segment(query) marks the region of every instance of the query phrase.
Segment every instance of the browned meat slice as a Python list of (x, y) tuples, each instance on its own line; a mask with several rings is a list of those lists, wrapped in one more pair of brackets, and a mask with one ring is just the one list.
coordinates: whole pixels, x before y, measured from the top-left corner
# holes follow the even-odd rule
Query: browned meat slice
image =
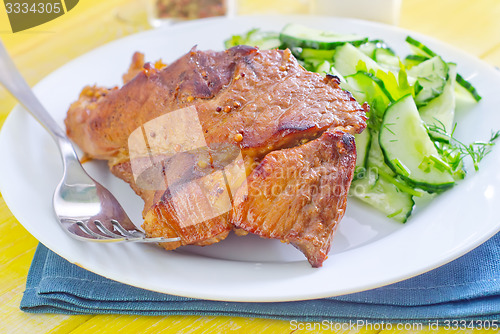
[(113, 164), (128, 159), (127, 142), (130, 134), (144, 123), (174, 110), (192, 105), (196, 106), (207, 143), (234, 142), (237, 134), (242, 134), (242, 140), (238, 144), (246, 155), (261, 157), (272, 150), (294, 145), (306, 136), (315, 137), (331, 126), (340, 127), (351, 133), (361, 132), (365, 126), (365, 112), (350, 94), (339, 89), (337, 81), (303, 69), (289, 51), (269, 50), (261, 51), (248, 47), (237, 47), (224, 52), (192, 51), (160, 71), (149, 65), (131, 81), (120, 89), (109, 92), (104, 98), (95, 101), (84, 95), (69, 109), (66, 124), (68, 134), (90, 157), (109, 160)]
[(122, 76), (123, 83), (125, 84), (132, 80), (138, 74), (143, 70), (145, 62), (144, 54), (143, 54), (139, 52), (135, 52), (132, 57), (132, 61), (127, 72)]
[(247, 179), (247, 189), (243, 189), (235, 195), (231, 223), (244, 230), (263, 237), (279, 239), (292, 244), (304, 253), (313, 267), (321, 266), (329, 251), (333, 234), (344, 214), (347, 196), (352, 178), (356, 157), (354, 137), (341, 131), (326, 131), (320, 138), (297, 147), (270, 152), (253, 171)]
[[(145, 63), (145, 59), (144, 54), (143, 54), (139, 52), (135, 52), (132, 57), (132, 61), (127, 72), (122, 76), (123, 83), (125, 84), (127, 83), (136, 77), (139, 73), (143, 71)], [(154, 69), (160, 70), (167, 66), (160, 60), (158, 60), (154, 65)]]
[[(181, 243), (165, 245), (168, 249), (187, 244), (205, 245), (223, 239), (232, 226), (227, 202), (243, 182), (240, 175), (241, 167), (245, 178), (270, 153), (269, 160), (281, 150), (294, 147), (311, 140), (310, 145), (327, 130), (332, 133), (360, 133), (365, 127), (365, 110), (349, 94), (340, 89), (336, 78), (309, 72), (300, 66), (288, 50), (272, 50), (260, 51), (254, 48), (241, 46), (221, 52), (193, 50), (165, 68), (146, 63), (141, 71), (120, 89), (109, 90), (88, 86), (69, 110), (65, 122), (68, 134), (90, 158), (106, 159), (113, 173), (130, 184), (144, 202), (145, 231), (151, 235), (182, 238)], [(131, 149), (130, 138), (135, 136), (149, 142), (158, 142), (158, 133), (167, 133), (172, 124), (189, 132), (191, 125), (199, 128), (209, 159), (205, 162), (199, 154), (179, 154), (193, 148), (189, 136), (168, 148), (168, 153), (157, 152), (148, 145)], [(165, 187), (153, 188), (144, 187), (133, 172), (133, 167), (147, 165), (148, 155), (157, 166), (149, 170), (157, 170), (166, 180)], [(164, 116), (175, 114), (180, 110), (195, 110), (196, 122), (176, 121), (159, 122)], [(316, 250), (310, 252), (305, 244), (298, 246), (304, 239), (289, 240), (313, 257)], [(209, 194), (223, 178), (227, 185), (218, 194)], [(136, 57), (129, 73), (135, 72), (142, 60)], [(186, 223), (187, 216), (181, 212), (195, 212), (191, 223)], [(240, 155), (235, 161), (233, 150), (220, 147), (235, 147)], [(346, 164), (340, 174), (352, 172)], [(325, 209), (336, 211), (335, 202)], [(155, 125), (155, 131), (147, 130), (150, 123)], [(297, 150), (283, 151), (300, 153), (300, 145)], [(320, 263), (319, 257), (311, 263)]]
[[(189, 176), (183, 178), (186, 182), (173, 187), (164, 192), (144, 189), (138, 186), (134, 179), (130, 161), (127, 162), (118, 164), (112, 167), (111, 171), (117, 176), (130, 184), (134, 190), (142, 197), (145, 203), (145, 208), (143, 212), (145, 219), (143, 227), (151, 237), (175, 237), (179, 236), (183, 239), (179, 242), (161, 244), (165, 249), (174, 249), (182, 245), (192, 244), (199, 245), (208, 245), (224, 239), (232, 228), (228, 220), (228, 216), (231, 205), (227, 197), (222, 192), (217, 198), (210, 193), (221, 188), (225, 191), (225, 183), (221, 180), (216, 178), (217, 174), (211, 179)], [(217, 211), (213, 214), (214, 204), (222, 206), (218, 211), (223, 213), (219, 215)], [(187, 182), (189, 178), (197, 182)], [(194, 166), (190, 162), (189, 167)], [(215, 198), (215, 202), (210, 200)], [(210, 219), (206, 219), (208, 214)]]

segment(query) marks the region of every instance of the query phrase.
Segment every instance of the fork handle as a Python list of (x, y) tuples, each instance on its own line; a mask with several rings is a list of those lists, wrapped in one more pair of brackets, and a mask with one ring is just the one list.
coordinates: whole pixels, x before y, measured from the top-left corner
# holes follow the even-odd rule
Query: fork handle
[(68, 159), (78, 158), (71, 143), (63, 130), (49, 114), (37, 98), (16, 67), (1, 41), (0, 42), (0, 82), (26, 109), (53, 137), (57, 143), (61, 152), (65, 165)]

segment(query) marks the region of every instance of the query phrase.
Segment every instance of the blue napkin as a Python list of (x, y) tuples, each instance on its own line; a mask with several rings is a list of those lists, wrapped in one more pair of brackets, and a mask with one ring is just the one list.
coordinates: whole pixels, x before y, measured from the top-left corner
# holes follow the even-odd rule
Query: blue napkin
[(66, 261), (40, 244), (37, 250), (29, 272), (26, 289), (20, 306), (23, 311), (37, 313), (91, 314), (111, 314), (167, 315), (180, 314), (243, 316), (282, 319), (294, 319), (298, 321), (321, 321), (328, 320), (340, 322), (361, 321), (381, 321), (388, 322), (446, 320), (457, 319), (480, 320), (491, 319), (500, 320), (500, 232), (484, 244), (462, 257), (446, 265), (432, 271), (402, 282), (368, 291), (338, 297), (295, 302), (259, 303), (219, 302), (187, 298), (152, 292), (119, 283), (94, 274)]

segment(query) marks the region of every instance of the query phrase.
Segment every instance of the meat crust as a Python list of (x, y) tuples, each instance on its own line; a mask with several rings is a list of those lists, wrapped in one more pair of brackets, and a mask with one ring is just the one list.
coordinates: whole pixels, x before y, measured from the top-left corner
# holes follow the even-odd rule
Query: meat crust
[(98, 100), (83, 94), (70, 108), (65, 122), (70, 137), (92, 158), (115, 161), (128, 159), (127, 145), (130, 134), (143, 124), (173, 110), (193, 105), (197, 107), (199, 120), (204, 131), (207, 143), (234, 142), (234, 136), (239, 133), (244, 137), (238, 144), (245, 155), (260, 157), (273, 150), (293, 146), (306, 136), (315, 138), (330, 127), (341, 127), (348, 133), (359, 133), (365, 128), (365, 112), (350, 94), (340, 89), (334, 77), (324, 78), (320, 75), (303, 69), (289, 51), (271, 50), (259, 51), (254, 48), (240, 46), (221, 52), (191, 51), (161, 71), (149, 66), (119, 90), (112, 90)]
[[(331, 237), (342, 216), (355, 158), (354, 142), (349, 134), (360, 133), (366, 126), (366, 106), (360, 106), (349, 93), (340, 89), (338, 78), (309, 72), (300, 66), (289, 50), (260, 50), (244, 45), (220, 52), (192, 50), (168, 66), (154, 66), (148, 63), (131, 79), (144, 59), (136, 54), (123, 88), (85, 87), (78, 101), (70, 106), (65, 122), (68, 134), (90, 158), (107, 160), (112, 172), (127, 182), (144, 201), (144, 229), (150, 236), (181, 237), (181, 242), (162, 245), (168, 249), (190, 244), (205, 245), (222, 240), (235, 224), (240, 233), (250, 232), (292, 243), (304, 253), (313, 266), (320, 266), (329, 250)], [(285, 185), (323, 188), (330, 183), (342, 189), (338, 194), (327, 193), (310, 197), (315, 202), (305, 202), (301, 196), (278, 194), (273, 197), (256, 196), (244, 190), (247, 185), (266, 192), (276, 183)], [(138, 166), (148, 173), (141, 174), (148, 180), (149, 173), (162, 175), (165, 186), (148, 188), (141, 183), (133, 170)], [(172, 124), (176, 125), (175, 146), (166, 136), (160, 145), (167, 153), (151, 148), (151, 142), (159, 142), (158, 133), (171, 132)], [(311, 175), (301, 180), (287, 174), (280, 180), (275, 171), (294, 168), (308, 171)], [(295, 224), (286, 218), (286, 202), (300, 218)], [(130, 146), (133, 136), (149, 142), (143, 149)], [(170, 117), (180, 110), (194, 117), (177, 120)], [(202, 135), (195, 138), (189, 133), (194, 129)], [(155, 168), (146, 166), (151, 159)], [(198, 140), (204, 143), (197, 146), (192, 144)], [(170, 121), (159, 122), (166, 116)], [(279, 204), (269, 202), (271, 198)]]
[(354, 137), (339, 130), (328, 130), (319, 138), (297, 147), (270, 152), (247, 178), (247, 189), (242, 189), (235, 195), (231, 223), (244, 230), (262, 237), (278, 239), (292, 244), (303, 252), (313, 267), (320, 267), (328, 255), (333, 234), (345, 212), (347, 196), (352, 179), (356, 158)]

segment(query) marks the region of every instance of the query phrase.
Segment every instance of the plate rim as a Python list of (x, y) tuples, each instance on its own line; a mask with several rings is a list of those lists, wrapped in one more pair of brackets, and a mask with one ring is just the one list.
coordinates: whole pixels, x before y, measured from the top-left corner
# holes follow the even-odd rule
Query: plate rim
[[(221, 298), (209, 293), (193, 296), (185, 293), (185, 291), (177, 291), (173, 290), (169, 292), (159, 291), (156, 289), (150, 289), (146, 289), (165, 293), (169, 293), (187, 297), (208, 299), (212, 300), (235, 301), (255, 301), (264, 302), (287, 301), (311, 299), (341, 295), (359, 291), (342, 291), (342, 289), (336, 289), (341, 293), (334, 293), (316, 294), (308, 296), (299, 293), (294, 297), (277, 298), (275, 297), (269, 299), (263, 298), (258, 298), (254, 299), (247, 297), (239, 298), (236, 296), (229, 298)], [(475, 248), (490, 238), (500, 230), (500, 223), (494, 228), (492, 228), (489, 234), (484, 234), (481, 238), (477, 238), (474, 246), (468, 249), (464, 249), (460, 252), (456, 252), (448, 256), (441, 259), (438, 264), (431, 265), (422, 271), (422, 268), (412, 271), (401, 277), (394, 277), (390, 282), (386, 282), (381, 285), (379, 283), (367, 284), (363, 287), (361, 291), (397, 282), (414, 276), (441, 266), (459, 257)], [(317, 17), (319, 18), (333, 20), (361, 22), (366, 25), (380, 26), (394, 30), (400, 33), (410, 33), (415, 36), (423, 37), (426, 41), (434, 39), (435, 43), (441, 44), (455, 52), (461, 57), (468, 57), (470, 61), (480, 62), (494, 70), (490, 65), (479, 59), (459, 49), (428, 36), (397, 27), (384, 24), (376, 23), (360, 20), (326, 17)], [(40, 81), (35, 87), (42, 85), (50, 77), (67, 68), (92, 53), (99, 53), (102, 49), (111, 47), (116, 44), (127, 42), (128, 39), (134, 39), (142, 36), (145, 34), (154, 34), (160, 31), (171, 30), (171, 26), (157, 30), (150, 30), (124, 37), (106, 44), (84, 54), (63, 65)], [(259, 21), (261, 16), (271, 20), (273, 16), (262, 16), (252, 15), (248, 16), (235, 18), (213, 18), (201, 20), (197, 22), (182, 23), (182, 27), (186, 26), (193, 27), (209, 24), (214, 21), (225, 21), (238, 20), (242, 18), (248, 18)], [(12, 122), (11, 119), (20, 112), (26, 112), (17, 105), (7, 116), (0, 132), (0, 144), (4, 139), (5, 133), (4, 129)], [(2, 191), (2, 195), (9, 209), (14, 206), (9, 195), (7, 197)], [(86, 269), (102, 276), (115, 280), (117, 279), (99, 272), (95, 272), (92, 267), (88, 268), (84, 265), (80, 263)], [(291, 20), (300, 17), (310, 17), (299, 15), (287, 16), (279, 15), (280, 19), (286, 17)], [(4, 189), (3, 178), (0, 176), (0, 189)], [(31, 234), (33, 232), (24, 224), (20, 222)], [(63, 257), (74, 263), (71, 259), (56, 252)], [(17, 216), (11, 208), (13, 214), (17, 219)], [(144, 286), (134, 285), (141, 288), (145, 288)], [(181, 29), (178, 25), (175, 29)], [(54, 247), (47, 247), (51, 249)]]

